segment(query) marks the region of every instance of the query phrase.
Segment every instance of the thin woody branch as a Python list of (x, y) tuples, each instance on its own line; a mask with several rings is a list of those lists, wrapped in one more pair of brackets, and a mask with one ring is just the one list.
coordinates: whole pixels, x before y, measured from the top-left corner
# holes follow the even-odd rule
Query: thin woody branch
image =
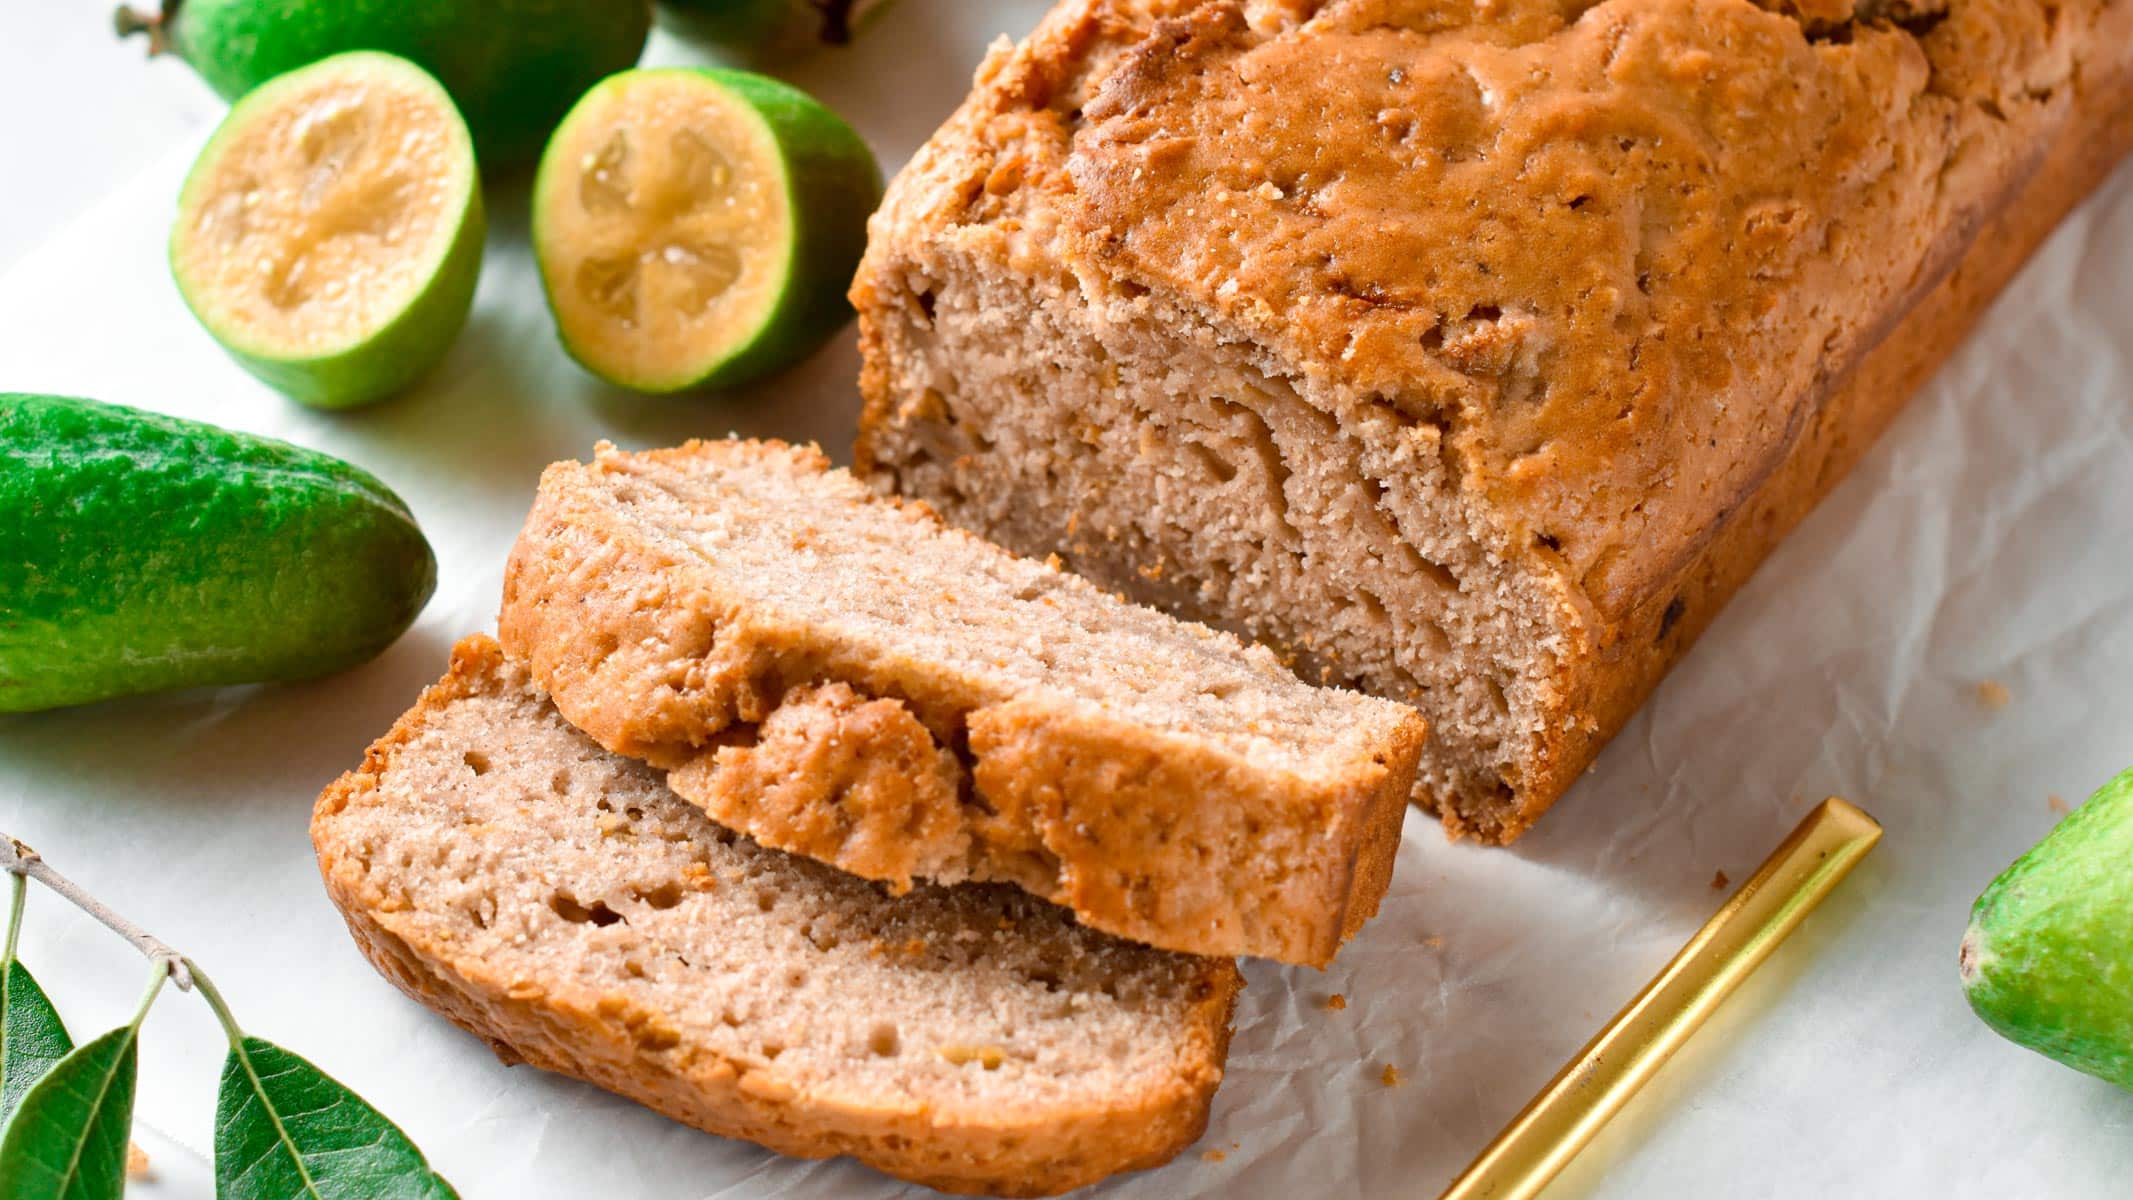
[(36, 881), (58, 894), (105, 926), (124, 937), (152, 962), (162, 967), (179, 989), (190, 991), (193, 986), (192, 971), (183, 955), (114, 911), (49, 866), (36, 851), (13, 837), (0, 832), (0, 870)]

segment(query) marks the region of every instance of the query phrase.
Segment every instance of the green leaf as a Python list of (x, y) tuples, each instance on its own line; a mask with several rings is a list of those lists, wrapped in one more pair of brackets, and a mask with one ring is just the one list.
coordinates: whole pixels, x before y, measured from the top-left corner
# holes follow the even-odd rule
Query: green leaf
[(458, 1200), (456, 1191), (428, 1168), (425, 1158), (400, 1129), (355, 1094), (303, 1058), (268, 1041), (248, 1036), (232, 1049), (223, 1070), (217, 1116), (215, 1164), (218, 1200)]
[(137, 1068), (137, 1028), (130, 1026), (118, 1028), (70, 1052), (23, 1095), (20, 1104), (0, 1134), (0, 1200), (118, 1200), (122, 1195)]
[(74, 1048), (58, 1014), (38, 984), (19, 961), (8, 961), (0, 972), (0, 1126), (4, 1124), (28, 1089)]

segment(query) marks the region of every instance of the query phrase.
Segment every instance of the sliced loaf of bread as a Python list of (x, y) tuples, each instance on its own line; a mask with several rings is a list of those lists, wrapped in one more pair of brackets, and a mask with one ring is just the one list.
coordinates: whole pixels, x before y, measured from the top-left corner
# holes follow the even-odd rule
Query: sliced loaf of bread
[(1006, 886), (925, 887), (893, 898), (882, 887), (758, 845), (715, 824), (667, 790), (654, 770), (604, 751), (562, 720), (525, 673), (483, 637), (458, 647), (449, 673), (318, 802), (311, 829), (328, 890), (366, 956), (402, 990), (490, 1042), (501, 1056), (585, 1079), (695, 1126), (803, 1157), (849, 1154), (886, 1172), (945, 1190), (1016, 1195), (1052, 1194), (1167, 1160), (1199, 1136), (1222, 1071), (1238, 975), (1232, 963), (1139, 947), (1076, 925), (1065, 912)]
[(1071, 908), (1087, 925), (1168, 949), (1322, 964), (1375, 910), (1387, 881), (1424, 731), (1420, 717), (1400, 704), (1302, 683), (1269, 652), (1122, 600), (1047, 563), (1022, 559), (942, 523), (928, 507), (879, 498), (812, 448), (728, 439), (633, 455), (602, 445), (594, 462), (552, 465), (508, 566), (499, 637), (526, 664), (566, 718), (608, 748), (670, 769), (672, 789), (755, 839), (882, 881), (1004, 879)]

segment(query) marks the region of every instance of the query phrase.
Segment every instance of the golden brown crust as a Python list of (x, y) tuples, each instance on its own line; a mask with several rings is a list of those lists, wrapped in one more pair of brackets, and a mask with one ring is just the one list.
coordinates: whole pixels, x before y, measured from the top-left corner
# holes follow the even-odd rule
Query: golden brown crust
[[(1777, 545), (1849, 472), (1914, 392), (1926, 383), (2056, 225), (2133, 149), (2133, 62), (2083, 79), (2069, 126), (2051, 145), (2035, 173), (1977, 231), (1959, 258), (1883, 340), (1820, 391), (1799, 436), (1762, 485), (1726, 514), (1688, 565), (1673, 592), (1648, 602), (1613, 623), (1585, 671), (1589, 689), (1574, 704), (1586, 720), (1558, 733), (1547, 748), (1548, 770), (1536, 776), (1519, 809), (1502, 828), (1481, 831), (1492, 840), (1508, 842), (1524, 831), (1578, 776)], [(2097, 34), (2133, 47), (2133, 8), (2122, 4)]]
[(381, 893), (335, 834), (334, 818), (352, 805), (375, 803), (379, 781), (437, 711), (490, 687), (504, 660), (496, 642), (477, 636), (456, 646), (450, 672), (366, 752), (364, 764), (327, 788), (316, 804), (311, 828), (326, 888), (366, 958), (402, 991), (488, 1042), (507, 1063), (521, 1061), (594, 1083), (694, 1127), (800, 1157), (850, 1155), (884, 1172), (945, 1191), (1010, 1196), (1052, 1195), (1167, 1161), (1204, 1131), (1210, 1098), (1221, 1079), (1235, 994), (1242, 983), (1230, 963), (1210, 961), (1189, 1020), (1203, 1048), (1199, 1067), (1161, 1094), (1112, 1096), (1107, 1106), (1093, 1110), (1037, 1104), (1015, 1111), (945, 1113), (900, 1097), (871, 1104), (801, 1093), (744, 1063), (685, 1043), (650, 1050), (635, 1029), (650, 1017), (624, 997), (549, 982), (507, 978)]
[[(1189, 334), (1263, 352), (1265, 368), (1344, 423), (1395, 410), (1457, 467), (1461, 502), (1494, 528), (1490, 551), (1556, 594), (1554, 687), (1494, 806), (1429, 799), (1454, 831), (1511, 841), (1568, 787), (1765, 554), (1838, 479), (2053, 223), (2132, 142), (2122, 116), (2133, 45), (2124, 3), (1949, 0), (1750, 4), (1740, 0), (1520, 0), (1481, 8), (1430, 0), (1066, 0), (1023, 47), (988, 60), (972, 96), (890, 189), (852, 295), (863, 320), (861, 470), (888, 466), (885, 432), (925, 418), (892, 370), (878, 325), (898, 304), (906, 262), (962, 254), (1106, 297), (1148, 295), (1207, 323)], [(1133, 545), (1075, 545), (1077, 563), (1131, 579)], [(1140, 594), (1190, 597), (1203, 579), (1173, 576)], [(1349, 675), (1393, 696), (1395, 680)]]
[[(1422, 741), (1423, 723), (1411, 713), (1369, 714), (1383, 730), (1354, 729), (1356, 748), (1314, 779), (1251, 761), (1218, 745), (1118, 719), (1051, 697), (1009, 694), (927, 659), (849, 643), (841, 633), (771, 611), (636, 527), (604, 495), (599, 480), (646, 457), (606, 453), (595, 463), (551, 466), (508, 566), (498, 636), (514, 657), (526, 662), (568, 720), (609, 749), (671, 769), (674, 790), (759, 842), (905, 887), (913, 878), (1005, 880), (1070, 908), (1088, 926), (1167, 949), (1212, 956), (1255, 955), (1320, 966), (1377, 910)], [(726, 457), (790, 453), (803, 471), (827, 469), (819, 454), (756, 443), (714, 442), (653, 453), (655, 462), (716, 468)], [(815, 772), (774, 792), (753, 789), (769, 776), (725, 773), (748, 760), (725, 742), (756, 743), (773, 726), (781, 766)], [(783, 710), (828, 685), (867, 702), (832, 722)], [(799, 751), (792, 734), (842, 725), (868, 743), (858, 754)], [(864, 790), (840, 794), (861, 758), (866, 762)], [(914, 744), (926, 730), (948, 759)], [(973, 540), (972, 553), (1006, 556)]]

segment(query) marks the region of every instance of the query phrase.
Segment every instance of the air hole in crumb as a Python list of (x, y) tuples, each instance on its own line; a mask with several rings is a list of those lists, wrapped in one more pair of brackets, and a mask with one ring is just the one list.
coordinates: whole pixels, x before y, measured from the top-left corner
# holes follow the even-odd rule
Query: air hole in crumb
[(868, 1044), (870, 1051), (878, 1057), (893, 1057), (900, 1051), (900, 1034), (897, 1026), (891, 1023), (882, 1023), (874, 1026), (869, 1035)]
[(1388, 609), (1380, 598), (1366, 589), (1357, 588), (1356, 593), (1356, 606), (1362, 610), (1367, 621), (1373, 625), (1390, 624)]
[(1237, 467), (1208, 447), (1196, 442), (1187, 442), (1188, 447), (1206, 470), (1217, 482), (1227, 483), (1233, 480), (1237, 473)]
[(485, 775), (490, 768), (491, 762), (487, 755), (478, 751), (467, 751), (462, 755), (463, 763), (477, 776)]
[(614, 811), (613, 806), (610, 800), (603, 796), (596, 801), (596, 809), (602, 812), (611, 813)]
[(603, 901), (598, 901), (588, 908), (569, 893), (558, 891), (550, 897), (550, 907), (563, 919), (574, 924), (591, 924), (597, 927), (606, 927), (621, 921), (622, 917)]
[(785, 984), (790, 989), (797, 990), (805, 986), (807, 982), (807, 975), (805, 971), (797, 968), (787, 970), (785, 977)]
[(1434, 354), (1442, 351), (1445, 341), (1445, 335), (1441, 322), (1420, 336), (1420, 343), (1426, 352)]
[(1454, 592), (1459, 590), (1458, 579), (1450, 569), (1418, 553), (1415, 557), (1414, 562), (1421, 574), (1435, 586), (1442, 590)]
[(776, 898), (770, 891), (762, 891), (757, 893), (756, 900), (759, 911), (767, 913), (773, 911), (776, 905)]
[(1427, 652), (1434, 655), (1449, 652), (1451, 648), (1451, 640), (1447, 632), (1439, 622), (1425, 618), (1420, 623), (1418, 632)]
[(1535, 544), (1551, 551), (1561, 551), (1561, 545), (1560, 538), (1550, 533), (1542, 532), (1535, 535)]
[[(559, 796), (567, 794), (571, 781), (570, 772), (563, 770), (557, 770), (551, 775), (549, 786), (551, 793)], [(599, 804), (603, 811), (611, 811), (603, 798)]]
[(916, 293), (916, 300), (919, 310), (930, 325), (935, 317), (937, 303), (935, 294), (930, 288)]
[(761, 1053), (766, 1060), (774, 1061), (783, 1053), (785, 1048), (781, 1044), (765, 1042), (761, 1047)]
[(679, 883), (669, 880), (648, 889), (633, 889), (634, 894), (644, 903), (655, 910), (670, 910), (680, 904), (683, 896), (683, 890)]
[(1499, 322), (1503, 315), (1503, 311), (1499, 305), (1476, 305), (1469, 310), (1466, 316), (1466, 320), (1477, 323)]
[(1508, 712), (1508, 701), (1503, 688), (1499, 682), (1492, 678), (1483, 678), (1489, 703), (1492, 709), (1499, 714), (1504, 714)]

